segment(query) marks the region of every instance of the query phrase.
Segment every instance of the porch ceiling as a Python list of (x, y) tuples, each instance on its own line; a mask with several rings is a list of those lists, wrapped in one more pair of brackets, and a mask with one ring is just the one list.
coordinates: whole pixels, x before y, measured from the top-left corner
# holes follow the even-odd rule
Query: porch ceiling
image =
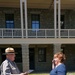
[[(55, 0), (27, 0), (28, 9), (29, 8), (39, 8), (46, 9), (53, 8), (53, 1)], [(20, 5), (18, 4), (20, 4), (20, 0), (0, 0), (0, 7), (14, 7), (19, 8)], [(75, 0), (61, 0), (61, 8), (64, 9), (75, 9)]]

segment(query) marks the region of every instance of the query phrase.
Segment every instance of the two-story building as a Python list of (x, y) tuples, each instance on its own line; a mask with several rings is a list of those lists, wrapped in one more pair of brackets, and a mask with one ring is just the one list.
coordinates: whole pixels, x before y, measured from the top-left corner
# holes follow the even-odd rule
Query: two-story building
[(9, 47), (9, 46), (14, 48), (18, 54), (16, 54), (16, 60), (15, 60), (17, 64), (21, 71), (23, 70), (24, 72), (30, 69), (32, 69), (35, 71), (49, 71), (51, 70), (53, 54), (60, 51), (64, 52), (66, 56), (65, 66), (66, 65), (68, 72), (69, 70), (71, 71), (75, 70), (75, 64), (74, 66), (75, 60), (75, 0), (0, 0), (0, 64), (5, 58), (5, 56), (3, 55), (5, 48)]

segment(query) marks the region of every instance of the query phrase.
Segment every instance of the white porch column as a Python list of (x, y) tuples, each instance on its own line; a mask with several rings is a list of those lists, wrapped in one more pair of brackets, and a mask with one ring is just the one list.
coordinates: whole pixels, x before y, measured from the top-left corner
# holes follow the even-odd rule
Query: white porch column
[[(23, 33), (24, 26), (25, 24), (26, 35), (26, 39), (28, 37), (27, 32), (28, 34), (27, 29), (28, 31), (27, 22), (27, 0), (20, 0), (20, 6), (21, 18), (21, 22), (22, 34), (22, 39), (24, 34)], [(23, 15), (24, 13), (24, 17), (23, 19)], [(23, 10), (24, 8), (24, 12)], [(24, 5), (24, 6), (23, 7), (23, 5)], [(24, 20), (25, 20), (25, 21), (24, 22)]]
[(57, 30), (56, 31), (57, 27), (56, 29), (57, 25), (57, 10), (56, 12), (57, 9), (56, 4), (56, 0), (54, 0), (54, 25), (55, 35), (55, 39), (57, 36), (57, 32), (56, 34)]
[(23, 72), (30, 70), (29, 69), (29, 45), (27, 44), (23, 44), (21, 45), (22, 47), (22, 60)]
[(23, 21), (23, 9), (22, 0), (20, 0), (20, 9), (21, 21), (21, 25), (22, 37), (23, 39), (23, 30), (24, 26)]
[(27, 29), (28, 31), (27, 22), (27, 0), (24, 0), (24, 6), (25, 18), (25, 25), (26, 35), (26, 39), (28, 37), (27, 32), (28, 34)]
[[(57, 22), (58, 24), (58, 36), (60, 39), (60, 26), (61, 28), (60, 23), (60, 0), (54, 0), (54, 24), (55, 34), (55, 38), (57, 38)], [(58, 23), (57, 20), (57, 16), (58, 18)]]
[(58, 0), (58, 29), (59, 39), (60, 37), (60, 33), (61, 29), (60, 31), (61, 27), (60, 22), (61, 21), (60, 18), (61, 14), (60, 13), (60, 0)]
[(61, 51), (61, 44), (54, 44), (54, 54)]

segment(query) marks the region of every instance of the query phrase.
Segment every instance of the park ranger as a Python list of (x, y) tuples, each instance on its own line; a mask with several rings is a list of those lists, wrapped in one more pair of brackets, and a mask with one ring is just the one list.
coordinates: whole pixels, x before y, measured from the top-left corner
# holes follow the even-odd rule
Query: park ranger
[(20, 73), (20, 72), (15, 62), (14, 63), (15, 57), (15, 52), (14, 48), (9, 47), (5, 49), (5, 53), (4, 54), (6, 55), (6, 59), (2, 62), (1, 67), (1, 75), (7, 75), (16, 74), (25, 75), (29, 75), (26, 73)]

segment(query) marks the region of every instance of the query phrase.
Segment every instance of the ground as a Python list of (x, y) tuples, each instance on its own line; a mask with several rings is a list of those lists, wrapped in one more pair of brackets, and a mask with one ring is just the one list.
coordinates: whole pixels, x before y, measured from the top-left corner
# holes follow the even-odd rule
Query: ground
[[(49, 73), (30, 73), (32, 74), (28, 74), (31, 75), (49, 75)], [(75, 75), (75, 72), (68, 72), (67, 75)]]

